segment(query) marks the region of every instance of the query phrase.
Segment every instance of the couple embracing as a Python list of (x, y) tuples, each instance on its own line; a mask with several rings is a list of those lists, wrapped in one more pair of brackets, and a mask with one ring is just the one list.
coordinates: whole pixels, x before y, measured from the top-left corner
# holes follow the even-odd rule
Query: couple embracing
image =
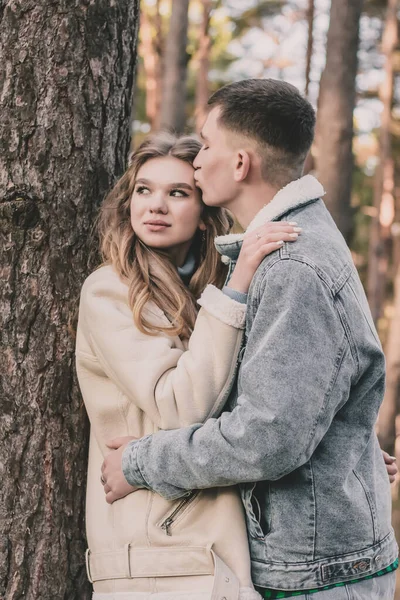
[[(290, 598), (324, 600), (392, 599), (398, 550), (392, 529), (389, 474), (395, 468), (380, 449), (373, 426), (384, 394), (384, 358), (362, 287), (348, 249), (322, 201), (323, 187), (310, 175), (302, 176), (304, 161), (312, 143), (315, 123), (314, 109), (291, 84), (272, 80), (247, 80), (220, 88), (210, 99), (208, 115), (201, 134), (202, 141), (160, 133), (149, 138), (133, 153), (128, 169), (100, 208), (99, 231), (104, 264), (88, 277), (82, 289), (77, 338), (77, 367), (79, 382), (91, 424), (87, 500), (87, 570), (94, 587), (93, 600), (254, 600), (258, 598)], [(229, 209), (246, 233), (230, 234), (231, 220)]]

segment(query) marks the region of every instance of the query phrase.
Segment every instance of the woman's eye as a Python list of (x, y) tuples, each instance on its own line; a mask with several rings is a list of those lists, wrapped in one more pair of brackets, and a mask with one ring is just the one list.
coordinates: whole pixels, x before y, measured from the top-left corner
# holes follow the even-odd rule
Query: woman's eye
[(174, 197), (188, 197), (188, 194), (181, 190), (177, 189), (175, 190), (171, 190), (170, 195)]
[(139, 194), (149, 194), (150, 192), (149, 188), (148, 188), (144, 186), (139, 186), (138, 188), (137, 186), (136, 193)]

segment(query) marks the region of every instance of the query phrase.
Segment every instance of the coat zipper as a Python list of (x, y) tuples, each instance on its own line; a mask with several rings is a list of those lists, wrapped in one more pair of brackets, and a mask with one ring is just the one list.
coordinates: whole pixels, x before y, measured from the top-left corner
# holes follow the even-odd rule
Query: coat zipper
[(190, 491), (186, 496), (178, 505), (169, 516), (165, 518), (159, 526), (164, 530), (167, 536), (171, 536), (172, 534), (170, 530), (171, 527), (177, 518), (186, 508), (194, 499), (198, 495), (199, 491)]

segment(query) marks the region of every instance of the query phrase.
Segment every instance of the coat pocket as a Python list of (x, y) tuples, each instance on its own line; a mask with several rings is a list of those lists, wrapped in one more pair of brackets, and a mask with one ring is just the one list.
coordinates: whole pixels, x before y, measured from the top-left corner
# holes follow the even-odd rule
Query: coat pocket
[(200, 491), (190, 491), (184, 498), (179, 500), (173, 509), (168, 512), (156, 525), (161, 528), (167, 536), (172, 536), (173, 529), (183, 518), (188, 511), (199, 497)]

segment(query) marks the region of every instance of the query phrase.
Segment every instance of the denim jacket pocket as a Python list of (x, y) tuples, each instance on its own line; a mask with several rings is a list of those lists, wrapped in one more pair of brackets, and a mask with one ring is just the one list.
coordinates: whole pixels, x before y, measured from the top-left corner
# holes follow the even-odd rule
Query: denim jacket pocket
[(262, 513), (258, 500), (254, 494), (254, 490), (257, 484), (253, 483), (254, 484), (243, 484), (241, 487), (241, 492), (246, 514), (248, 533), (253, 539), (264, 540), (265, 536), (260, 521)]

